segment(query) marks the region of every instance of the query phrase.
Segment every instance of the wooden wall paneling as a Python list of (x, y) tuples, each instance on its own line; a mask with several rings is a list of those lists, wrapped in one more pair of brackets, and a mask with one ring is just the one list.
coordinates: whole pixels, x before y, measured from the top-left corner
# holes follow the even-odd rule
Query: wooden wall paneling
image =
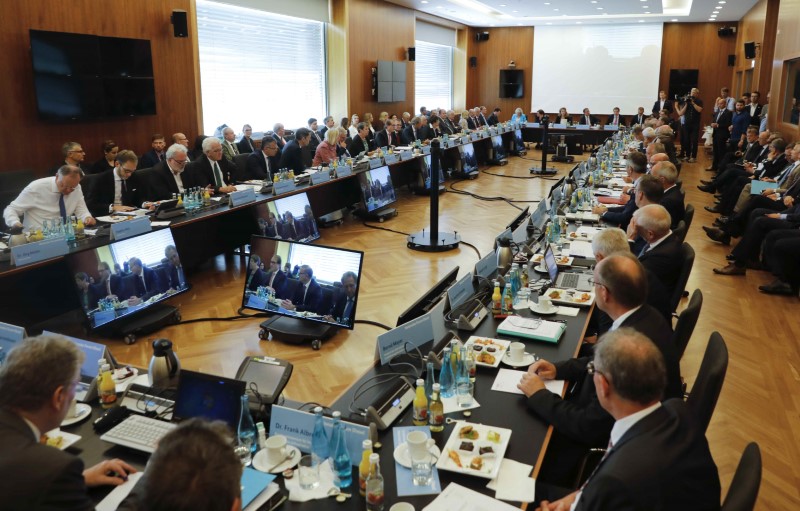
[[(122, 0), (73, 0), (58, 7), (48, 0), (9, 0), (4, 3), (5, 12), (14, 14), (0, 18), (0, 40), (4, 49), (5, 77), (0, 80), (0, 110), (3, 114), (0, 149), (5, 156), (0, 163), (0, 171), (30, 168), (41, 174), (63, 160), (60, 150), (61, 145), (68, 140), (80, 141), (86, 151), (86, 162), (90, 163), (102, 157), (100, 146), (103, 139), (113, 139), (123, 148), (131, 149), (140, 154), (149, 149), (151, 133), (160, 132), (167, 136), (177, 131), (184, 131), (191, 140), (200, 130), (198, 115), (200, 102), (197, 82), (196, 35), (189, 38), (173, 38), (170, 16), (173, 9), (182, 9), (194, 13), (194, 0), (166, 0), (159, 2), (133, 2)], [(156, 88), (157, 115), (76, 123), (56, 123), (40, 121), (37, 115), (29, 47), (29, 29), (71, 32), (98, 35), (150, 39)], [(196, 32), (195, 24), (190, 21), (190, 32)], [(20, 139), (25, 139), (25, 145), (20, 145)]]
[[(467, 50), (468, 56), (477, 56), (477, 67), (467, 69), (467, 107), (485, 105), (490, 111), (497, 106), (502, 109), (501, 120), (509, 120), (516, 107), (521, 107), (527, 114), (531, 101), (531, 85), (534, 33), (534, 27), (507, 27), (502, 29), (490, 28), (470, 28)], [(500, 99), (499, 94), (499, 71), (503, 69), (512, 69), (507, 66), (512, 59), (516, 64), (515, 69), (524, 71), (524, 98)], [(479, 32), (489, 32), (490, 36), (488, 41), (476, 42), (475, 35)]]
[[(708, 23), (666, 23), (664, 26), (659, 90), (668, 90), (670, 69), (698, 69), (700, 95), (707, 113), (712, 110), (713, 102), (723, 86), (733, 87), (731, 69), (727, 64), (727, 56), (734, 53), (736, 37), (719, 37), (717, 30), (729, 23)], [(654, 91), (654, 100), (658, 96)]]
[(784, 86), (785, 79), (784, 72), (785, 60), (800, 58), (800, 0), (782, 0), (779, 7), (772, 71), (772, 99), (769, 110), (769, 126), (771, 130), (780, 130), (784, 138), (791, 141), (798, 141), (800, 133), (797, 126), (782, 121), (783, 109), (786, 92)]
[(469, 56), (468, 52), (470, 32), (467, 28), (457, 30), (456, 41), (456, 46), (453, 58), (453, 109), (458, 115), (464, 109), (467, 103), (468, 85), (468, 79), (469, 65), (468, 60)]
[[(746, 59), (744, 53), (744, 44), (747, 42), (756, 42), (761, 44), (765, 36), (765, 26), (767, 14), (767, 6), (768, 0), (760, 0), (738, 23), (735, 48), (736, 62), (732, 72), (739, 71), (743, 72), (753, 69), (751, 66), (751, 59)], [(761, 92), (762, 97), (762, 101), (765, 100), (767, 88), (762, 84), (769, 82), (769, 79), (762, 81), (760, 73), (763, 67), (770, 67), (762, 65), (764, 61), (760, 48), (753, 73), (753, 79), (751, 85), (752, 90), (757, 90)], [(746, 90), (740, 90), (742, 94)]]
[(351, 91), (351, 79), (349, 71), (348, 35), (349, 33), (348, 4), (347, 0), (334, 0), (330, 2), (331, 22), (327, 27), (327, 63), (328, 73), (327, 77), (328, 111), (337, 121), (343, 117), (350, 116), (348, 105)]

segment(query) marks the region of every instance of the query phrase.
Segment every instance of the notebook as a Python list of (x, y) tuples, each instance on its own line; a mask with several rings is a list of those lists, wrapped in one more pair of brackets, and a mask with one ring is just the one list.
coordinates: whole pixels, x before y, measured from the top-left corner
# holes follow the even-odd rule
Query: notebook
[(580, 291), (589, 291), (593, 290), (593, 286), (590, 281), (592, 277), (587, 274), (571, 272), (559, 272), (555, 256), (550, 245), (548, 245), (545, 250), (544, 258), (545, 266), (548, 272), (553, 287), (564, 289), (576, 289)]

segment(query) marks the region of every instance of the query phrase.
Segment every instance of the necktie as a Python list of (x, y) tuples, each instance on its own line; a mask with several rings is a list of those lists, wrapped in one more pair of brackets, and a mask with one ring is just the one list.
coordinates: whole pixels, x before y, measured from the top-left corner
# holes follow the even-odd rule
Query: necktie
[(650, 244), (646, 244), (642, 249), (639, 254), (638, 257), (640, 257), (644, 255), (650, 248)]
[(144, 291), (145, 294), (147, 291), (147, 287), (145, 281), (144, 273), (142, 273), (142, 275), (140, 277), (143, 291)]
[(223, 182), (221, 172), (217, 163), (218, 162), (213, 162), (213, 166), (214, 176), (216, 184), (217, 187), (221, 187), (223, 186)]
[(580, 488), (580, 492), (584, 489), (595, 474), (604, 461), (608, 456), (613, 447), (613, 444), (611, 440), (609, 440), (608, 446), (603, 456), (594, 469), (590, 475), (583, 484)]
[(309, 284), (306, 284), (304, 289), (304, 293), (302, 303), (304, 306), (306, 302), (306, 297), (309, 286)]
[(179, 286), (183, 286), (185, 281), (183, 273), (182, 266), (177, 267), (178, 282)]
[(110, 283), (110, 277), (106, 282), (106, 284), (107, 296), (111, 296), (113, 293), (111, 292)]
[(59, 210), (61, 218), (65, 221), (66, 221), (67, 215), (65, 203), (64, 196), (63, 194), (59, 194)]
[(341, 320), (346, 321), (349, 319), (352, 308), (352, 303), (353, 303), (351, 298), (348, 298), (345, 306)]
[(229, 142), (229, 146), (232, 154), (235, 155), (239, 154), (238, 152), (238, 148), (233, 144)]

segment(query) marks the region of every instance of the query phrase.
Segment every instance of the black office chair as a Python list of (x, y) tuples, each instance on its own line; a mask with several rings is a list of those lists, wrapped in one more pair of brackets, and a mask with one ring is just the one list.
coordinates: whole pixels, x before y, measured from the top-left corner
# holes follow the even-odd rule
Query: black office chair
[(150, 197), (150, 191), (152, 187), (151, 183), (155, 173), (154, 168), (150, 167), (137, 170), (134, 175), (136, 176), (137, 186), (139, 187), (138, 196), (145, 199)]
[(711, 334), (697, 377), (686, 401), (687, 406), (704, 432), (706, 431), (714, 411), (726, 374), (728, 363), (728, 351), (725, 343), (721, 335), (716, 331)]
[(689, 228), (691, 227), (695, 211), (694, 205), (690, 204), (686, 204), (684, 217), (683, 219), (686, 225), (686, 231), (688, 232)]
[(246, 172), (246, 163), (250, 153), (242, 153), (244, 154), (233, 155), (233, 162), (236, 166), (236, 172), (233, 178), (237, 181), (244, 181)]
[(721, 511), (753, 511), (756, 502), (762, 476), (762, 463), (760, 450), (757, 443), (751, 442), (745, 448), (727, 493), (721, 507)]
[(678, 358), (681, 359), (684, 353), (690, 339), (699, 317), (703, 302), (703, 296), (700, 289), (696, 289), (693, 293), (686, 308), (681, 313), (676, 322), (672, 339), (677, 351)]
[[(7, 206), (13, 201), (26, 186), (37, 178), (32, 170), (17, 170), (19, 171), (0, 172), (0, 212), (4, 211)], [(5, 224), (0, 217), (0, 229), (4, 228)]]
[(682, 242), (684, 242), (687, 233), (687, 229), (684, 220), (680, 220), (677, 225), (673, 232), (678, 238)]
[(684, 242), (681, 249), (681, 257), (682, 263), (681, 272), (674, 288), (670, 303), (671, 311), (675, 312), (685, 289), (692, 269), (695, 258), (695, 252), (689, 244)]

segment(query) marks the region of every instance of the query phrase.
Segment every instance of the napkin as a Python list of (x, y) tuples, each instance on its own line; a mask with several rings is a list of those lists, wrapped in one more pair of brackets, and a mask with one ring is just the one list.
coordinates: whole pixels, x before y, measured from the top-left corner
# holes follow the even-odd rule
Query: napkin
[(497, 477), (489, 482), (486, 487), (491, 490), (495, 490), (495, 498), (502, 500), (518, 502), (533, 502), (535, 498), (535, 480), (529, 476), (533, 469), (533, 466), (525, 464), (509, 459), (504, 458), (501, 463), (501, 466)]
[(580, 309), (576, 307), (563, 306), (559, 306), (558, 309), (557, 314), (561, 315), (570, 316), (574, 317), (578, 315)]
[(331, 488), (335, 488), (333, 471), (330, 465), (330, 461), (326, 460), (320, 466), (320, 483), (316, 488), (309, 490), (301, 489), (299, 481), (299, 475), (296, 470), (293, 478), (284, 480), (285, 486), (289, 493), (289, 500), (296, 502), (306, 502), (312, 500), (330, 498), (329, 492)]

